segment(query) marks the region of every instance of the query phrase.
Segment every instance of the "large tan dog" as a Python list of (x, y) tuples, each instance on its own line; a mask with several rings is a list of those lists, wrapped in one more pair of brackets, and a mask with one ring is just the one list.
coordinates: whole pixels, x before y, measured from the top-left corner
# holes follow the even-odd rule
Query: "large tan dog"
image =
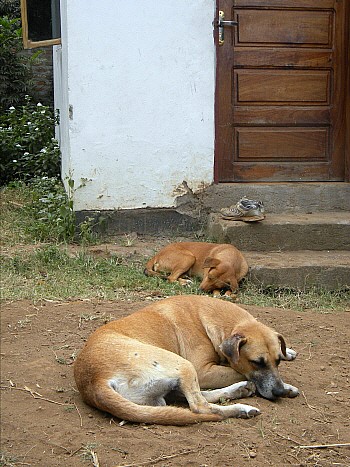
[[(292, 360), (297, 355), (293, 350), (287, 349), (282, 336), (256, 320), (246, 311), (232, 303), (203, 296), (177, 296), (154, 303), (124, 318), (106, 324), (92, 334), (74, 364), (74, 374), (77, 386), (85, 402), (119, 418), (135, 422), (175, 425), (182, 425), (205, 421), (217, 421), (232, 417), (250, 418), (259, 414), (259, 409), (248, 405), (236, 404), (223, 406), (216, 404), (221, 398), (232, 399), (250, 396), (257, 390), (264, 398), (293, 397), (299, 394), (297, 388), (284, 383), (279, 376), (278, 367), (281, 359)], [(187, 400), (190, 409), (166, 405), (166, 396), (175, 391), (180, 392)], [(202, 392), (200, 388), (214, 390)]]
[(204, 292), (213, 292), (214, 296), (220, 295), (220, 290), (226, 290), (225, 295), (229, 296), (233, 292), (237, 291), (239, 281), (248, 273), (248, 265), (243, 255), (237, 248), (230, 244), (220, 244), (200, 242), (179, 242), (170, 244), (162, 249), (152, 258), (147, 262), (144, 273), (149, 276), (160, 276), (164, 273), (169, 273), (167, 280), (171, 282), (179, 281), (183, 285), (189, 282), (182, 277), (185, 275), (198, 277), (202, 279), (200, 287)]

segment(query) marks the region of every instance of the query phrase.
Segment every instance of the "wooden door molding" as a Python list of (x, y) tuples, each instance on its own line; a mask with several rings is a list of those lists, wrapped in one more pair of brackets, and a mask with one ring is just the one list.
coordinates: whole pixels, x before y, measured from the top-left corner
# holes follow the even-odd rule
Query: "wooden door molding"
[(335, 0), (217, 0), (217, 11), (225, 11), (225, 19), (237, 21), (239, 26), (225, 29), (225, 43), (220, 47), (216, 30), (217, 67), (215, 113), (216, 134), (215, 147), (215, 182), (251, 181), (340, 181), (345, 179), (345, 146), (350, 144), (346, 136), (349, 117), (346, 121), (347, 83), (349, 79), (347, 55), (349, 44), (349, 2), (339, 2)]
[(345, 135), (346, 133), (345, 142), (345, 181), (350, 182), (350, 8), (348, 8), (346, 12), (346, 16), (345, 23), (347, 28), (347, 32), (345, 35), (345, 39), (347, 36), (347, 48), (345, 56), (346, 56), (347, 69), (346, 86), (345, 109), (345, 117), (346, 121), (345, 126)]

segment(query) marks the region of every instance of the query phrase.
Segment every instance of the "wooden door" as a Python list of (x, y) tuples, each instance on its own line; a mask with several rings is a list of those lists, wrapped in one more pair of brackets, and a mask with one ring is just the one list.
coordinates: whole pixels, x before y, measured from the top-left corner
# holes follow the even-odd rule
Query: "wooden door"
[(216, 33), (217, 52), (215, 173), (215, 182), (251, 181), (344, 181), (345, 149), (345, 119), (346, 73), (348, 45), (349, 0), (217, 0), (217, 10), (225, 13), (225, 20), (237, 21), (237, 26), (224, 28), (224, 44), (218, 45), (218, 27)]

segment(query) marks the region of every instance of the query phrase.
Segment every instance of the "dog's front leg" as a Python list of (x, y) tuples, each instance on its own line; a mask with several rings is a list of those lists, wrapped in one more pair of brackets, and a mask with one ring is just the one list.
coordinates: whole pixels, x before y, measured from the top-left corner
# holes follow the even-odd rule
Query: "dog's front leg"
[(295, 359), (297, 355), (297, 352), (290, 348), (286, 348), (286, 355), (285, 357), (282, 353), (281, 358), (282, 360), (291, 361)]
[(237, 418), (250, 418), (259, 415), (260, 411), (256, 408), (245, 404), (235, 404), (227, 406), (223, 406), (212, 403), (217, 401), (226, 394), (227, 398), (230, 398), (229, 393), (232, 396), (235, 392), (237, 396), (238, 393), (248, 395), (251, 390), (251, 386), (255, 387), (252, 383), (242, 384), (241, 387), (236, 386), (235, 388), (225, 388), (226, 391), (220, 390), (215, 391), (214, 396), (209, 396), (209, 391), (200, 391), (196, 372), (193, 366), (188, 362), (182, 364), (179, 370), (181, 375), (179, 388), (186, 398), (189, 404), (190, 408), (193, 412), (202, 414), (209, 413), (218, 414), (224, 419), (232, 417)]
[(220, 389), (216, 389), (209, 391), (201, 391), (202, 394), (208, 402), (213, 403), (219, 402), (223, 399), (228, 400), (238, 399), (248, 397), (254, 394), (256, 389), (254, 383), (247, 381), (240, 381), (242, 382), (235, 383), (229, 386)]
[(283, 382), (283, 386), (284, 392), (282, 395), (282, 397), (291, 398), (293, 398), (299, 395), (300, 394), (298, 388), (289, 384)]
[(241, 381), (245, 381), (246, 378), (238, 373), (230, 367), (221, 365), (211, 364), (207, 364), (198, 369), (197, 370), (200, 387), (206, 389), (217, 389), (229, 386), (233, 384)]

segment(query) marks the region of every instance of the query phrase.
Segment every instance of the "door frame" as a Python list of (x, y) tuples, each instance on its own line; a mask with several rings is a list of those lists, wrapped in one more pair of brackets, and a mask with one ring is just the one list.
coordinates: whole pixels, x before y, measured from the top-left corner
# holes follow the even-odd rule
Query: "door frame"
[(347, 30), (347, 34), (345, 34), (345, 40), (347, 40), (346, 47), (345, 46), (347, 61), (346, 79), (346, 83), (345, 110), (345, 181), (350, 183), (350, 7), (348, 6), (346, 13), (346, 18), (345, 18)]

